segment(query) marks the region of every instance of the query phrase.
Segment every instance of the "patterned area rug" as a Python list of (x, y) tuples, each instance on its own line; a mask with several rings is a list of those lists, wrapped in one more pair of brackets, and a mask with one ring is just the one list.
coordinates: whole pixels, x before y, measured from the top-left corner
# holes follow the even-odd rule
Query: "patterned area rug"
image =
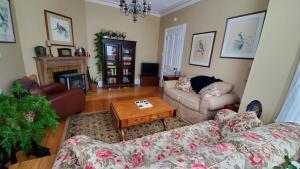
[[(121, 136), (120, 138), (119, 130), (115, 127), (113, 123), (112, 114), (108, 111), (104, 112), (92, 113), (84, 113), (70, 116), (66, 123), (64, 137), (63, 135), (62, 141), (63, 141), (73, 136), (78, 135), (86, 135), (95, 139), (100, 140), (107, 143), (116, 143), (121, 141)], [(153, 122), (134, 126), (128, 128), (124, 130), (125, 134), (125, 139), (130, 140), (163, 131), (163, 126), (162, 121), (158, 120)], [(174, 118), (169, 118), (165, 120), (169, 130), (172, 129), (182, 127), (189, 124), (185, 122), (176, 117), (172, 117)]]

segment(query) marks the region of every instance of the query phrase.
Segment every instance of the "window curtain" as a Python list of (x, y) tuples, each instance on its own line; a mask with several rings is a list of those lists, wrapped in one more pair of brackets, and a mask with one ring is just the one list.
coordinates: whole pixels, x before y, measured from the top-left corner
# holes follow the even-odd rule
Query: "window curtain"
[(276, 120), (276, 122), (294, 122), (300, 124), (300, 64), (298, 64), (298, 67), (294, 76), (294, 78), (290, 87), (288, 95), (283, 107), (279, 115)]

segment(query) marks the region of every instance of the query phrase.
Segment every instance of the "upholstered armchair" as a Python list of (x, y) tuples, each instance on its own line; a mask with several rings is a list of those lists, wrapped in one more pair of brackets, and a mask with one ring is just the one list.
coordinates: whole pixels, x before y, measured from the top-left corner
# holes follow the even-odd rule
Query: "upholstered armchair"
[(73, 89), (68, 91), (64, 85), (65, 84), (59, 83), (55, 83), (43, 86), (41, 86), (35, 81), (27, 77), (23, 77), (25, 78), (19, 79), (19, 80), (22, 85), (26, 88), (31, 95), (44, 96), (46, 97), (48, 101), (49, 101), (59, 117), (63, 118), (73, 114), (79, 113), (84, 110), (85, 104), (85, 96), (84, 92), (80, 89)]

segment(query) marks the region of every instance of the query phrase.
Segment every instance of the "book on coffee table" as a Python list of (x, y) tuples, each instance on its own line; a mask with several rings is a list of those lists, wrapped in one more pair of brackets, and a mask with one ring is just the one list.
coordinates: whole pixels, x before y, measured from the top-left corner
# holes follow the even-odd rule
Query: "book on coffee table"
[(138, 100), (140, 101), (135, 101), (135, 103), (139, 109), (144, 109), (153, 107), (153, 105), (147, 100)]

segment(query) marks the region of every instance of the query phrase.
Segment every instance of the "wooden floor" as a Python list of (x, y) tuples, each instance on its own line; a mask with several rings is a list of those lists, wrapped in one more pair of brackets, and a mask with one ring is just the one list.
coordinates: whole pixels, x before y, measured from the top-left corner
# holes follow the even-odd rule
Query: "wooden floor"
[[(143, 98), (147, 97), (156, 96), (162, 97), (163, 93), (163, 89), (158, 87), (134, 87), (132, 88), (110, 89), (100, 89), (96, 92), (91, 92), (86, 95), (86, 105), (83, 113), (90, 112), (97, 112), (107, 110), (109, 110), (110, 103), (115, 100), (122, 100), (134, 98)], [(51, 156), (38, 159), (34, 157), (27, 157), (19, 153), (17, 156), (19, 164), (12, 165), (8, 168), (13, 169), (47, 169), (51, 168), (56, 154), (57, 154), (61, 140), (64, 130), (66, 119), (60, 119), (58, 127), (55, 132), (51, 133), (52, 132), (47, 132), (46, 137), (44, 142), (44, 146), (50, 148)]]

